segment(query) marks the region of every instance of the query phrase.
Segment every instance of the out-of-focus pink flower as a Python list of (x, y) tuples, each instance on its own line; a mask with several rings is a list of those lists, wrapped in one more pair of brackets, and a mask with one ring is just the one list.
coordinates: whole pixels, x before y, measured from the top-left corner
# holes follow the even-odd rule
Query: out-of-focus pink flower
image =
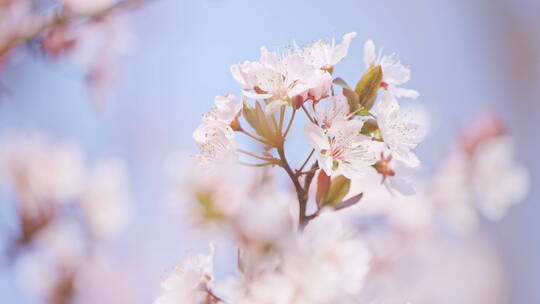
[(62, 0), (62, 3), (67, 10), (72, 13), (79, 14), (89, 14), (99, 12), (99, 11), (111, 6), (118, 2), (118, 0)]

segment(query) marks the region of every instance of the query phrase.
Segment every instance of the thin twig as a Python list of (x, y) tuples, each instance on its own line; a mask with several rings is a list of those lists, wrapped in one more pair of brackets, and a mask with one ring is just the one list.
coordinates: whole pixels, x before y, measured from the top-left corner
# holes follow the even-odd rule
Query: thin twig
[(268, 157), (261, 156), (244, 150), (238, 149), (237, 148), (237, 152), (245, 154), (260, 160), (266, 161), (270, 161), (270, 162), (274, 161), (278, 161), (276, 159)]
[(123, 1), (119, 1), (112, 5), (90, 14), (70, 14), (66, 11), (62, 10), (51, 12), (47, 18), (44, 18), (27, 32), (21, 35), (15, 36), (0, 46), (0, 54), (5, 52), (15, 47), (20, 44), (34, 39), (46, 31), (60, 25), (66, 24), (72, 21), (76, 21), (82, 19), (88, 19), (90, 20), (99, 18), (107, 15), (119, 9), (126, 7), (135, 7), (148, 0), (125, 0)]
[(293, 111), (291, 115), (291, 117), (288, 124), (283, 136), (284, 140), (286, 138), (294, 120), (296, 112), (296, 109), (293, 109)]
[(280, 116), (279, 125), (279, 129), (282, 130), (283, 128), (285, 109), (286, 109), (283, 105), (280, 110)]
[(255, 140), (260, 142), (266, 145), (271, 145), (268, 141), (253, 134), (243, 129), (239, 131)]
[(309, 113), (303, 104), (302, 107), (302, 108), (310, 121), (314, 124), (316, 124), (316, 122), (313, 118)]
[(312, 150), (302, 165), (297, 171), (299, 172), (303, 172), (302, 171), (314, 153), (315, 151), (315, 149), (312, 149)]
[(263, 163), (259, 164), (253, 164), (247, 163), (240, 161), (239, 162), (240, 164), (245, 166), (254, 167), (264, 167), (270, 165), (276, 165), (276, 163), (272, 162)]

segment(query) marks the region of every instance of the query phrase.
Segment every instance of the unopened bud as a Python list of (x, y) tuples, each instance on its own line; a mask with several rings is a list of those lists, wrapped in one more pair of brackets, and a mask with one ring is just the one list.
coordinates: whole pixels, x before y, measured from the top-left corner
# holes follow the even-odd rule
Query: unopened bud
[(390, 163), (392, 159), (392, 155), (385, 157), (383, 153), (381, 153), (381, 160), (380, 160), (373, 165), (373, 167), (377, 172), (383, 176), (383, 182), (388, 176), (392, 177), (395, 176), (395, 171), (391, 168)]
[(231, 128), (235, 131), (242, 131), (242, 128), (240, 123), (239, 118), (241, 114), (241, 112), (238, 112), (238, 113), (231, 122), (230, 125)]
[(293, 97), (291, 104), (292, 104), (293, 108), (297, 110), (302, 107), (303, 103), (305, 102), (305, 98), (301, 95), (295, 95), (297, 96)]

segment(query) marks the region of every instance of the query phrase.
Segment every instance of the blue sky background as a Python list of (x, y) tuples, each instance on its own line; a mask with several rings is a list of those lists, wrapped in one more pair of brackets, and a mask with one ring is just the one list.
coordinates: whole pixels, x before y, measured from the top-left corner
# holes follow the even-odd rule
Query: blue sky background
[[(532, 170), (533, 186), (529, 200), (513, 208), (501, 224), (487, 226), (502, 252), (508, 271), (513, 303), (540, 303), (540, 236), (538, 176), (540, 172), (539, 117), (540, 23), (537, 19), (540, 5), (537, 1), (450, 1), (345, 1), (293, 1), (203, 0), (197, 1), (157, 0), (131, 16), (137, 47), (123, 62), (122, 78), (114, 91), (114, 98), (108, 108), (100, 111), (89, 101), (80, 73), (64, 63), (47, 61), (30, 54), (11, 64), (0, 77), (0, 83), (9, 90), (0, 106), (0, 130), (31, 126), (41, 129), (61, 138), (78, 140), (92, 159), (111, 156), (122, 158), (129, 165), (138, 214), (121, 242), (121, 249), (128, 257), (141, 260), (147, 270), (148, 292), (141, 292), (141, 303), (148, 303), (162, 270), (178, 262), (187, 248), (204, 248), (203, 244), (184, 238), (174, 217), (164, 217), (164, 161), (172, 153), (180, 151), (192, 152), (196, 150), (190, 135), (214, 100), (213, 96), (228, 92), (238, 93), (240, 88), (230, 76), (230, 64), (257, 59), (261, 44), (276, 49), (295, 42), (301, 45), (322, 38), (340, 37), (354, 30), (359, 34), (351, 46), (348, 58), (336, 67), (335, 74), (354, 84), (363, 69), (362, 43), (371, 38), (378, 45), (384, 45), (386, 52), (399, 52), (401, 61), (413, 67), (413, 77), (408, 86), (422, 93), (417, 103), (424, 105), (432, 116), (432, 132), (418, 152), (426, 164), (434, 164), (466, 119), (484, 107), (494, 107), (503, 112), (520, 146), (519, 156)], [(3, 303), (33, 303), (17, 287), (9, 271), (0, 270), (0, 293)]]

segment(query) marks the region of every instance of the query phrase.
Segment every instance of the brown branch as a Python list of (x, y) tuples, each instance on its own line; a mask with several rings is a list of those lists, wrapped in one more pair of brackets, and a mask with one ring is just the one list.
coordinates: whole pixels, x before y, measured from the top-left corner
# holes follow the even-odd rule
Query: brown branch
[(151, 0), (124, 0), (90, 14), (71, 14), (64, 10), (57, 10), (45, 16), (38, 22), (26, 33), (15, 36), (8, 40), (2, 45), (0, 45), (0, 54), (4, 54), (11, 49), (21, 44), (34, 39), (40, 35), (53, 28), (62, 25), (84, 19), (95, 20), (103, 17), (115, 11), (125, 8), (133, 8)]

